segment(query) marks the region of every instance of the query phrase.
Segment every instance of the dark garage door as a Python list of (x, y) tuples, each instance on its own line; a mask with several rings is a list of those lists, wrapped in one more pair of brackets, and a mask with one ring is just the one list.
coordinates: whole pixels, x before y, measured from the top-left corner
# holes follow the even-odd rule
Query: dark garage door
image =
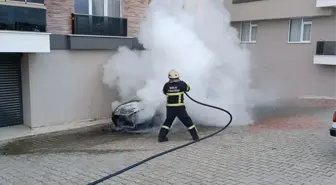
[(21, 71), (20, 62), (21, 54), (8, 54), (0, 53), (0, 127), (16, 125), (23, 123), (22, 106), (22, 99), (21, 78)]

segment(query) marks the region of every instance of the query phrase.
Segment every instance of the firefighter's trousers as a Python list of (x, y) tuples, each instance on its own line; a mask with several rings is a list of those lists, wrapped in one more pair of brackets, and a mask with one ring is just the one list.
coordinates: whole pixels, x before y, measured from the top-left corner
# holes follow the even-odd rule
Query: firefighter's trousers
[(178, 106), (176, 107), (167, 107), (166, 114), (166, 119), (162, 126), (161, 127), (159, 134), (159, 140), (161, 140), (165, 139), (170, 129), (172, 124), (176, 117), (187, 127), (193, 139), (195, 140), (199, 139), (198, 132), (196, 127), (193, 123), (191, 119), (186, 110), (185, 106)]

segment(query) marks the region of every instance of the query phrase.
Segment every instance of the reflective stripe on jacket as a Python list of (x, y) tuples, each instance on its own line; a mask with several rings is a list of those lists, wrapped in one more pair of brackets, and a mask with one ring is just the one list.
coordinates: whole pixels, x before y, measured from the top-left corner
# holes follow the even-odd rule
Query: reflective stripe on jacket
[(190, 86), (183, 81), (181, 80), (177, 80), (175, 81), (168, 82), (164, 85), (163, 89), (163, 93), (167, 96), (166, 105), (169, 107), (184, 106), (184, 92), (186, 92), (190, 91)]

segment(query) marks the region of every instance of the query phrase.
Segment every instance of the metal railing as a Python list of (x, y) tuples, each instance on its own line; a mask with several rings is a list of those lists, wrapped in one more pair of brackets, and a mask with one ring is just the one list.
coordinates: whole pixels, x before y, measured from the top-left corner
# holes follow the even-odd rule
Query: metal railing
[(317, 41), (316, 48), (316, 55), (336, 55), (336, 41)]
[(5, 2), (10, 2), (11, 1), (15, 2), (15, 1), (27, 3), (31, 3), (44, 4), (44, 1), (46, 0), (5, 0)]
[(44, 9), (32, 8), (27, 7), (11, 6), (1, 5), (0, 12), (0, 30), (6, 30), (27, 31), (42, 32), (46, 32), (46, 10)]
[(238, 4), (251, 2), (258, 1), (263, 1), (261, 0), (232, 0), (232, 4)]
[(119, 18), (103, 16), (84, 15), (82, 14), (72, 14), (72, 34), (87, 35), (95, 35), (116, 36), (121, 36), (126, 37), (127, 35), (127, 19), (123, 18)]

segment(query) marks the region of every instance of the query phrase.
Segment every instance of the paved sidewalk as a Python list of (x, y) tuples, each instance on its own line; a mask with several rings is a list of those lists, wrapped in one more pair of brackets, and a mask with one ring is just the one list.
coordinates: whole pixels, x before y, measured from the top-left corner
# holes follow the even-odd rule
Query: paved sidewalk
[[(274, 116), (266, 121), (262, 121), (250, 127), (233, 127), (219, 135), (191, 146), (153, 160), (112, 179), (106, 181), (101, 184), (150, 185), (184, 184), (189, 185), (199, 184), (220, 185), (273, 185), (319, 185), (334, 184), (336, 180), (336, 139), (329, 136), (327, 123), (329, 112), (324, 113), (316, 112), (308, 115), (292, 116), (288, 115), (284, 118)], [(82, 185), (104, 176), (156, 153), (189, 141), (189, 136), (187, 132), (171, 133), (169, 143), (157, 143), (155, 134), (143, 135), (116, 135), (104, 133), (98, 130), (82, 134), (75, 134), (64, 136), (36, 138), (10, 143), (3, 152), (8, 155), (0, 155), (0, 184), (7, 185), (13, 184), (24, 185), (52, 184), (73, 185)], [(200, 129), (202, 135), (209, 133), (213, 129), (205, 129)], [(309, 119), (308, 124), (301, 124)]]

